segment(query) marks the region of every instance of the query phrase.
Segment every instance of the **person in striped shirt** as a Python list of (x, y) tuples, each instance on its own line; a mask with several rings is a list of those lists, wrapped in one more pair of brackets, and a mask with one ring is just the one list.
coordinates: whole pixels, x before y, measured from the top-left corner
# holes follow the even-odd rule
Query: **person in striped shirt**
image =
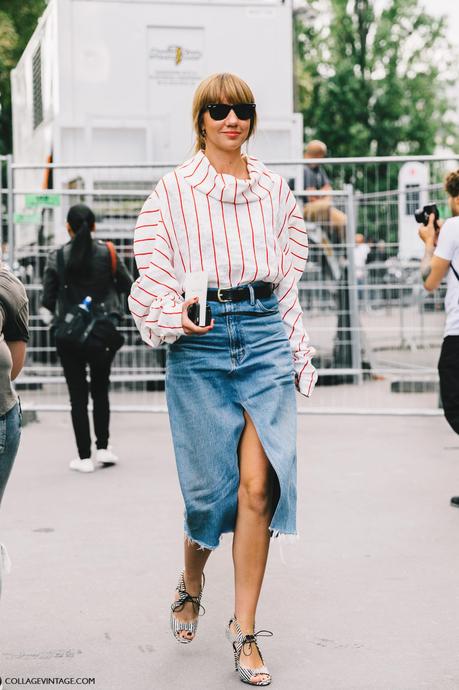
[[(196, 634), (204, 579), (203, 570), (211, 551), (218, 546), (222, 533), (232, 532), (235, 585), (235, 608), (228, 630), (241, 680), (256, 685), (268, 685), (272, 679), (260, 655), (255, 630), (255, 614), (263, 580), (271, 536), (296, 535), (296, 389), (309, 398), (318, 377), (311, 361), (315, 352), (305, 331), (297, 287), (307, 259), (308, 243), (302, 215), (286, 182), (255, 158), (241, 151), (256, 127), (256, 108), (251, 88), (237, 76), (225, 73), (210, 76), (197, 87), (193, 104), (193, 120), (196, 137), (196, 154), (160, 180), (140, 212), (135, 230), (134, 247), (139, 274), (129, 297), (130, 310), (144, 342), (152, 348), (167, 343), (166, 394), (179, 478), (185, 505), (185, 568), (180, 577), (171, 613), (171, 628), (178, 642), (190, 643)], [(208, 274), (207, 301), (214, 317), (208, 326), (198, 326), (188, 317), (188, 308), (196, 298), (184, 300), (185, 277), (200, 270)]]

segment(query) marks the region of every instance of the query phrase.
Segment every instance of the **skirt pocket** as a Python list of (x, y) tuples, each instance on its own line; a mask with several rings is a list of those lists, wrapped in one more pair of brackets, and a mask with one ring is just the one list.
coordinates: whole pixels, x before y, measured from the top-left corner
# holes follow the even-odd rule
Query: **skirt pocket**
[(255, 303), (258, 311), (263, 312), (261, 313), (271, 314), (275, 313), (279, 311), (278, 305), (277, 298), (271, 298), (271, 297), (262, 302), (261, 300), (257, 299)]

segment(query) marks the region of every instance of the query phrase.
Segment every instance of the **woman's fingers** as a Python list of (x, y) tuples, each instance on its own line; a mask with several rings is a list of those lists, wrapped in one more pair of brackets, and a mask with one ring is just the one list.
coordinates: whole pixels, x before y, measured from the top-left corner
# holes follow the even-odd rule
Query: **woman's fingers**
[(201, 327), (197, 325), (189, 318), (188, 313), (188, 307), (193, 304), (198, 302), (198, 297), (195, 297), (188, 300), (184, 301), (182, 309), (182, 326), (186, 335), (196, 334), (194, 335), (202, 335), (213, 329), (214, 324), (214, 319), (212, 319), (210, 325)]
[(186, 312), (189, 306), (194, 303), (197, 303), (199, 298), (197, 297), (193, 297), (183, 302), (182, 307), (182, 312), (184, 311)]
[(201, 327), (196, 325), (188, 319), (189, 326), (182, 322), (184, 332), (187, 335), (195, 334), (196, 335), (202, 335), (213, 329), (214, 323), (213, 318), (209, 326)]

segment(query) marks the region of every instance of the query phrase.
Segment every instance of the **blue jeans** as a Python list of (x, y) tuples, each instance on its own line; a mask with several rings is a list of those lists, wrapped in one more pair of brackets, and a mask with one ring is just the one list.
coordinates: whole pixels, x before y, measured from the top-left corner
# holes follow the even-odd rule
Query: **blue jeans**
[(22, 415), (19, 402), (4, 415), (0, 416), (0, 503), (1, 503), (5, 488), (18, 450), (21, 433)]
[(210, 303), (215, 323), (213, 330), (202, 336), (183, 336), (169, 347), (166, 370), (166, 394), (179, 478), (185, 505), (185, 534), (203, 548), (215, 549), (222, 533), (234, 531), (237, 512), (237, 495), (239, 483), (238, 447), (245, 424), (244, 411), (249, 414), (277, 479), (277, 497), (270, 525), (272, 535), (296, 533), (296, 402), (292, 353), (278, 307), (277, 299), (274, 294), (267, 298), (240, 302)]

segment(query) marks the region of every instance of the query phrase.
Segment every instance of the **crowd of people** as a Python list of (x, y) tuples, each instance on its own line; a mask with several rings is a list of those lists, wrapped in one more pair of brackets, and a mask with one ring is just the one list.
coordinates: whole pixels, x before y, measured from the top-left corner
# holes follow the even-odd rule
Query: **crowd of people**
[[(225, 532), (233, 532), (233, 573), (235, 588), (227, 629), (236, 668), (243, 683), (266, 687), (273, 680), (260, 650), (258, 637), (270, 631), (256, 632), (255, 621), (271, 537), (296, 537), (296, 391), (309, 398), (318, 378), (312, 361), (315, 351), (308, 338), (297, 288), (309, 253), (305, 222), (327, 224), (334, 236), (343, 239), (347, 216), (334, 205), (330, 180), (319, 161), (328, 154), (324, 142), (312, 141), (305, 148), (304, 205), (300, 208), (286, 181), (242, 149), (257, 128), (256, 100), (248, 84), (233, 74), (215, 74), (198, 85), (193, 101), (194, 155), (161, 179), (139, 213), (132, 245), (139, 275), (135, 282), (112, 244), (97, 239), (95, 214), (84, 203), (70, 207), (67, 218), (68, 243), (49, 255), (44, 274), (42, 305), (55, 315), (56, 346), (68, 388), (78, 457), (70, 461), (71, 470), (92, 473), (97, 465), (113, 465), (118, 459), (109, 442), (109, 382), (113, 358), (124, 342), (117, 329), (122, 311), (121, 295), (128, 295), (129, 308), (142, 340), (149, 348), (167, 344), (166, 394), (180, 486), (185, 504), (183, 565), (170, 607), (170, 628), (175, 641), (188, 645), (195, 639), (202, 606), (206, 562)], [(0, 501), (19, 445), (21, 421), (20, 405), (12, 383), (23, 367), (28, 333), (27, 296), (21, 282), (3, 264), (0, 273)], [(419, 231), (427, 249), (422, 265), (424, 287), (434, 291), (447, 276), (447, 321), (440, 365), (441, 389), (448, 421), (459, 434), (459, 390), (457, 349), (459, 338), (459, 237), (457, 217), (449, 220), (440, 229), (431, 217), (428, 226)], [(367, 243), (363, 234), (356, 235), (354, 254), (358, 282), (363, 280), (366, 263), (386, 260), (386, 247), (382, 241)], [(446, 182), (453, 215), (459, 212), (459, 170)], [(96, 452), (93, 456), (88, 409), (89, 392), (92, 398)], [(188, 287), (190, 275), (204, 287), (200, 298)], [(199, 307), (204, 300), (210, 308), (208, 317)], [(6, 549), (2, 546), (2, 562), (7, 563)], [(190, 436), (189, 430), (199, 427), (200, 433)]]

